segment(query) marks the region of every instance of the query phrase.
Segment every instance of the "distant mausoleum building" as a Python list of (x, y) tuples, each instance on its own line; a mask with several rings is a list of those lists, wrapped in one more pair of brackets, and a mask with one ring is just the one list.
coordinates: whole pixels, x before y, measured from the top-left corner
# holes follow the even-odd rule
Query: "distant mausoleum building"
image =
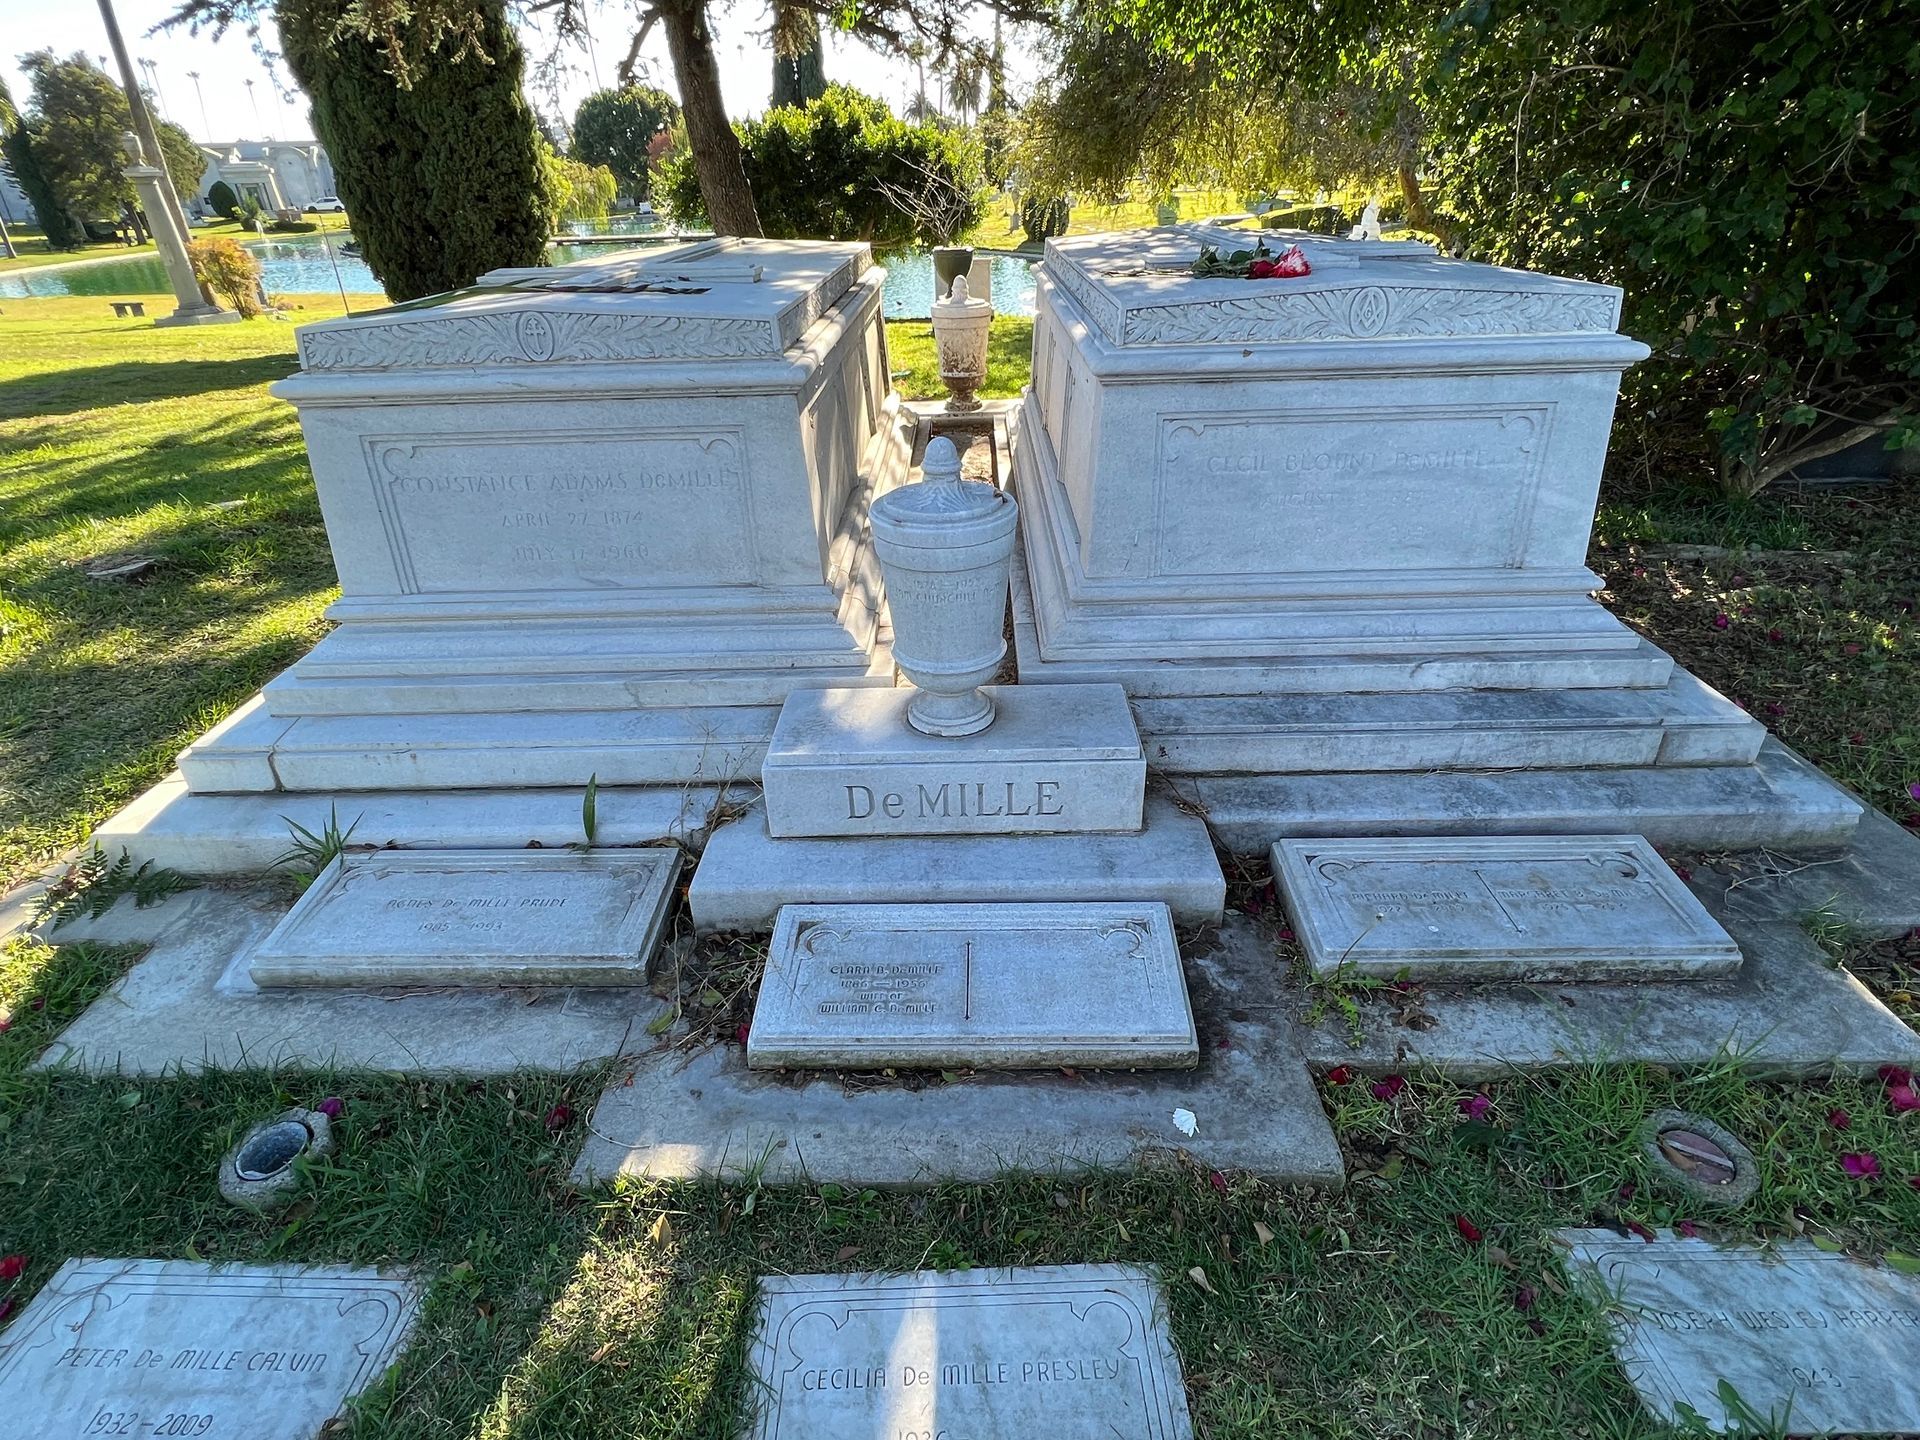
[(271, 140), (205, 144), (200, 147), (208, 162), (195, 203), (202, 210), (210, 209), (206, 197), (213, 184), (224, 180), (237, 195), (253, 194), (268, 211), (289, 207), (304, 209), (322, 197), (335, 194), (334, 172), (325, 147), (312, 140), (282, 141)]

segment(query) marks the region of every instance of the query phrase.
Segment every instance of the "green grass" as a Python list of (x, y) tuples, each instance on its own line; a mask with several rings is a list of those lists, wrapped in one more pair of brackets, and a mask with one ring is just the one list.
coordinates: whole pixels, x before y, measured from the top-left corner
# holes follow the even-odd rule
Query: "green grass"
[[(900, 321), (887, 323), (889, 354), (896, 388), (905, 399), (943, 398), (947, 392), (939, 377), (939, 366), (930, 321)], [(1012, 398), (1027, 384), (1032, 341), (1032, 319), (1024, 317), (996, 316), (990, 325), (987, 380), (979, 392), (983, 398)]]
[[(268, 383), (293, 371), (291, 322), (273, 317), (213, 328), (160, 329), (100, 318), (95, 300), (9, 301), (0, 315), (0, 889), (29, 873), (164, 773), (177, 750), (314, 642), (335, 581), (293, 411), (265, 394)], [(155, 568), (134, 581), (94, 579), (85, 568), (118, 557), (150, 557)], [(334, 313), (322, 304), (301, 318)]]

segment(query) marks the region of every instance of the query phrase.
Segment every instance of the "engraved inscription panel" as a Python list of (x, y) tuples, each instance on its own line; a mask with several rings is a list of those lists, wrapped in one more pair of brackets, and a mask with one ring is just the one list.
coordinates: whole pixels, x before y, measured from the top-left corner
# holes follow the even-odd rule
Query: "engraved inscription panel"
[(1820, 1250), (1804, 1240), (1780, 1241), (1770, 1253), (1663, 1234), (1649, 1243), (1601, 1230), (1561, 1231), (1573, 1275), (1591, 1282), (1593, 1296), (1608, 1306), (1618, 1357), (1647, 1408), (1662, 1420), (1676, 1424), (1688, 1405), (1717, 1430), (1732, 1427), (1721, 1389), (1723, 1380), (1760, 1419), (1763, 1434), (1778, 1426), (1794, 1434), (1913, 1432), (1920, 1429), (1920, 1369), (1912, 1361), (1920, 1339), (1920, 1279)]
[(755, 1067), (973, 1064), (988, 1067), (1072, 1064), (1191, 1065), (1197, 1042), (1169, 912), (1163, 903), (790, 905), (778, 918), (748, 1040), (749, 1062)]
[(378, 439), (367, 442), (375, 494), (403, 591), (410, 593), (561, 590), (749, 583), (756, 577), (744, 444), (738, 431), (635, 430), (630, 432), (444, 436)]
[(1390, 412), (1314, 410), (1233, 416), (1162, 416), (1156, 482), (1157, 514), (1155, 574), (1274, 574), (1362, 569), (1407, 570), (1510, 567), (1522, 563), (1547, 440), (1551, 406), (1401, 408)]
[(69, 1260), (0, 1338), (0, 1390), (6, 1397), (1, 1431), (24, 1437), (136, 1437), (140, 1440), (311, 1440), (353, 1396), (375, 1381), (394, 1359), (413, 1325), (418, 1297), (407, 1279), (339, 1267), (212, 1267), (196, 1261)]
[(1047, 1436), (1054, 1440), (1188, 1440), (1192, 1433), (1177, 1359), (1167, 1335), (1163, 1300), (1148, 1272), (1124, 1266), (1059, 1266), (1012, 1270), (873, 1276), (766, 1276), (752, 1361), (760, 1396), (751, 1440), (981, 1440), (990, 1436)]
[(1274, 847), (1276, 876), (1315, 969), (1432, 978), (1523, 975), (1595, 978), (1638, 973), (1720, 973), (1738, 966), (1741, 952), (1642, 837), (1626, 836), (1282, 841)]

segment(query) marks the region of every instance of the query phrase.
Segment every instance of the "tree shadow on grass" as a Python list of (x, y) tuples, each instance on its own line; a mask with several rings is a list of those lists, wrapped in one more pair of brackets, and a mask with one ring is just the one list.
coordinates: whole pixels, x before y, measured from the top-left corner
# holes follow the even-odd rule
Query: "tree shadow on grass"
[(292, 354), (212, 360), (127, 361), (107, 365), (48, 369), (0, 381), (0, 421), (63, 415), (98, 408), (188, 397), (269, 383), (297, 373), (300, 364)]

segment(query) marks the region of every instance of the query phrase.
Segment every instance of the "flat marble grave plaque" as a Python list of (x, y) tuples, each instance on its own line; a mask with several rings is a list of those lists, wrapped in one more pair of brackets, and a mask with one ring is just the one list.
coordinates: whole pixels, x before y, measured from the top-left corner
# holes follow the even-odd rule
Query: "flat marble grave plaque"
[(1196, 1030), (1168, 907), (1162, 902), (1103, 903), (786, 905), (777, 918), (746, 1048), (751, 1068), (880, 1068), (891, 1066), (1014, 1068), (1091, 1067), (1178, 1068), (1197, 1063)]
[(1188, 1440), (1192, 1433), (1179, 1362), (1168, 1338), (1163, 1300), (1149, 1272), (1123, 1265), (1073, 1265), (1022, 1269), (876, 1276), (815, 1275), (765, 1278), (751, 1364), (763, 1389), (750, 1440), (1028, 1440)]
[(254, 953), (248, 971), (260, 986), (533, 985), (640, 985), (659, 935), (680, 861), (671, 847), (597, 851), (380, 851), (336, 857)]
[(1642, 836), (1606, 836), (1285, 840), (1273, 846), (1273, 872), (1314, 971), (1435, 980), (1529, 979), (1564, 980), (1717, 975), (1739, 968), (1742, 955), (1735, 944)]
[(227, 1266), (181, 1261), (76, 1259), (67, 1261), (0, 1338), (0, 1431), (27, 1440), (125, 1436), (145, 1440), (312, 1440), (346, 1402), (380, 1377), (394, 1359), (413, 1326), (419, 1296), (407, 1278), (347, 1267)]
[(1559, 1240), (1569, 1247), (1568, 1272), (1606, 1293), (1618, 1357), (1648, 1410), (1667, 1423), (1680, 1423), (1686, 1405), (1717, 1429), (1731, 1428), (1721, 1389), (1723, 1381), (1766, 1429), (1794, 1433), (1920, 1433), (1920, 1279), (1823, 1251), (1804, 1241), (1783, 1242), (1771, 1253), (1749, 1246), (1725, 1247), (1664, 1232), (1650, 1243), (1604, 1230), (1561, 1230)]

